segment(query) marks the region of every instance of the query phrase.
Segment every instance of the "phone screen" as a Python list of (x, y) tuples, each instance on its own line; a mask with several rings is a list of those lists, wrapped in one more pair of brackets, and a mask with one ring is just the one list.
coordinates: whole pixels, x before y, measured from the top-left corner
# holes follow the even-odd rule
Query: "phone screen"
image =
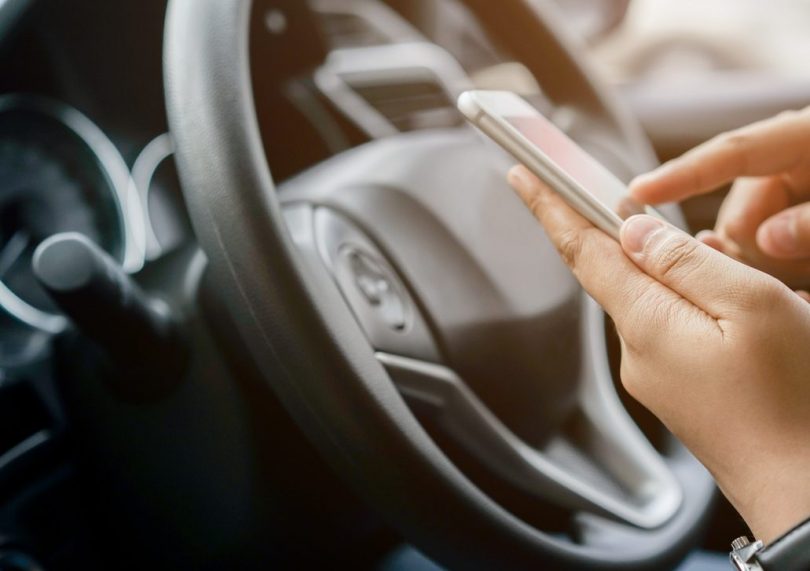
[(661, 217), (659, 213), (650, 208), (645, 208), (628, 197), (626, 186), (608, 170), (593, 158), (553, 124), (541, 115), (507, 117), (506, 121), (543, 152), (558, 167), (598, 200), (623, 218), (645, 212)]

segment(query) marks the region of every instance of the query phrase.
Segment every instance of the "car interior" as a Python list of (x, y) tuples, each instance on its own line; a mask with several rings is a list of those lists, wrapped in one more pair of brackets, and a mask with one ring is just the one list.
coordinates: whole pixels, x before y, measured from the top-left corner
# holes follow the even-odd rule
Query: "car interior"
[[(810, 81), (789, 74), (765, 81), (763, 57), (752, 63), (728, 42), (674, 34), (633, 35), (645, 0), (0, 0), (0, 570), (187, 569), (674, 569), (699, 552), (723, 553), (747, 529), (700, 462), (620, 385), (620, 344), (609, 318), (581, 288), (504, 178), (514, 160), (462, 119), (455, 100), (467, 88), (502, 89), (518, 92), (625, 182), (722, 131), (810, 102)], [(713, 226), (723, 190), (661, 209), (671, 222), (693, 232)], [(711, 70), (695, 80), (661, 79), (665, 66), (698, 59)], [(712, 0), (733, 13), (747, 5)]]

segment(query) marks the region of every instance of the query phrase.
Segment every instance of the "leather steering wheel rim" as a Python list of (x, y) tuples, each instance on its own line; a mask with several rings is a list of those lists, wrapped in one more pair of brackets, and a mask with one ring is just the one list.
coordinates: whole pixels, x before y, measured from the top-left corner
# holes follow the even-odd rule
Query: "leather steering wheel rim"
[[(305, 265), (287, 229), (266, 160), (254, 108), (249, 63), (249, 35), (252, 3), (244, 0), (172, 0), (167, 21), (165, 65), (168, 112), (184, 194), (199, 242), (209, 259), (211, 272), (223, 291), (243, 339), (261, 370), (268, 372), (267, 381), (300, 426), (340, 474), (407, 539), (440, 562), (454, 568), (535, 568), (654, 569), (675, 563), (694, 540), (712, 495), (710, 480), (701, 481), (699, 499), (647, 545), (627, 554), (609, 547), (573, 545), (527, 525), (480, 491), (439, 449), (403, 401), (344, 302), (326, 275), (312, 277), (312, 269)], [(594, 85), (565, 44), (525, 1), (506, 2), (502, 18), (489, 24), (496, 28), (517, 15), (525, 28), (513, 35), (540, 37), (557, 51), (566, 68), (559, 70), (570, 85), (579, 85), (579, 105), (595, 114), (626, 143), (637, 169), (649, 167), (651, 154), (640, 133), (605, 93)], [(472, 10), (482, 11), (487, 0), (467, 0)]]

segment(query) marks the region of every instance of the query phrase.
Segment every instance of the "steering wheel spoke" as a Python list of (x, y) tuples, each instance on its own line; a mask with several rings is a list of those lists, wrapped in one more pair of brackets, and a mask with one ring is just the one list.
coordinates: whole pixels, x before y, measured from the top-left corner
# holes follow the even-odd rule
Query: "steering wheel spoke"
[(655, 528), (665, 523), (679, 508), (682, 497), (680, 486), (662, 459), (637, 427), (623, 407), (612, 385), (603, 336), (599, 345), (599, 331), (603, 331), (601, 309), (587, 297), (582, 332), (589, 357), (583, 368), (578, 406), (566, 423), (539, 448), (529, 445), (501, 422), (453, 370), (442, 365), (380, 352), (376, 353), (378, 360), (385, 366), (401, 394), (416, 407), (433, 417), (442, 430), (470, 454), (511, 484), (526, 492), (574, 510), (580, 510), (603, 516), (641, 528)]
[(443, 430), (469, 453), (509, 482), (526, 492), (575, 510), (583, 510), (642, 528), (654, 528), (663, 524), (677, 512), (682, 500), (682, 491), (674, 475), (623, 407), (613, 385), (608, 360), (604, 335), (604, 317), (600, 307), (590, 297), (584, 297), (581, 332), (584, 360), (579, 382), (578, 406), (563, 425), (540, 448), (529, 445), (501, 422), (453, 370), (445, 366), (382, 352), (376, 353), (378, 359), (387, 369), (401, 394), (410, 402), (432, 416)]
[[(590, 298), (581, 294), (577, 340), (581, 361), (577, 376), (554, 383), (576, 385), (575, 405), (542, 440), (541, 445), (531, 445), (504, 422), (455, 370), (440, 363), (441, 357), (433, 347), (425, 318), (381, 250), (349, 220), (329, 209), (293, 202), (283, 211), (291, 234), (303, 256), (329, 272), (375, 350), (378, 361), (386, 368), (400, 393), (415, 408), (430, 416), (461, 447), (505, 481), (527, 493), (572, 510), (580, 510), (644, 529), (656, 528), (672, 517), (683, 500), (680, 486), (657, 451), (650, 444), (620, 402), (613, 384), (606, 349), (604, 318), (601, 308)], [(397, 327), (389, 315), (401, 313), (408, 327)], [(543, 420), (538, 408), (537, 424)], [(355, 259), (362, 253), (362, 264)], [(508, 383), (521, 379), (504, 379)]]

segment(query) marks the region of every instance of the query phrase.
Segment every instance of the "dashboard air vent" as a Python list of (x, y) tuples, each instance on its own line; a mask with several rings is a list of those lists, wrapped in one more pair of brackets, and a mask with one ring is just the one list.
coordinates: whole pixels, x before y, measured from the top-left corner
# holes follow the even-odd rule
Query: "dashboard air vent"
[(458, 126), (461, 122), (461, 118), (445, 90), (436, 82), (429, 79), (411, 79), (407, 81), (398, 81), (387, 83), (361, 83), (353, 81), (351, 77), (343, 77), (346, 82), (378, 112), (400, 131), (410, 131), (425, 128), (436, 128)]

